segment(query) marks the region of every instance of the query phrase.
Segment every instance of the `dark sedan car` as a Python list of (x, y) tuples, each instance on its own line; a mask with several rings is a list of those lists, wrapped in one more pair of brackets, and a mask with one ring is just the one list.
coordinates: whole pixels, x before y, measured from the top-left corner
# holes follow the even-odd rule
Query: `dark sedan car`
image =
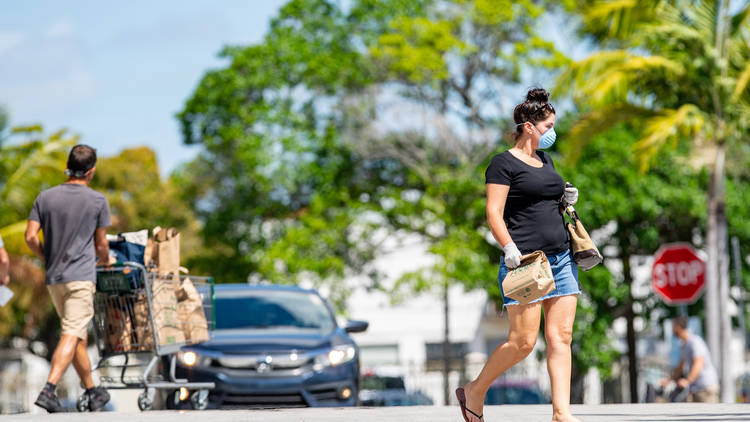
[(550, 402), (546, 395), (540, 390), (536, 382), (529, 380), (517, 380), (497, 379), (491, 385), (485, 397), (485, 405), (525, 404), (546, 404)]
[[(362, 321), (349, 321), (345, 327), (339, 327), (330, 306), (316, 291), (287, 286), (269, 285), (225, 284), (215, 286), (215, 330), (210, 341), (184, 348), (178, 359), (177, 376), (192, 381), (213, 381), (217, 387), (208, 395), (208, 407), (290, 407), (313, 406), (352, 406), (358, 402), (359, 349), (348, 333), (366, 331), (368, 324)], [(179, 407), (178, 391), (170, 399)]]

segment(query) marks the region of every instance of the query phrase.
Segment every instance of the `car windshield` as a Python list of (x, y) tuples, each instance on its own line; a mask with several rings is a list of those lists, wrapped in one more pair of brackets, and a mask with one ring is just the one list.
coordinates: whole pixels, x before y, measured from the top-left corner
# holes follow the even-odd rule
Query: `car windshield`
[(230, 291), (218, 293), (215, 302), (216, 329), (292, 329), (313, 330), (323, 333), (330, 333), (334, 328), (334, 320), (328, 309), (321, 298), (316, 294), (308, 292), (275, 290), (265, 290), (251, 291)]

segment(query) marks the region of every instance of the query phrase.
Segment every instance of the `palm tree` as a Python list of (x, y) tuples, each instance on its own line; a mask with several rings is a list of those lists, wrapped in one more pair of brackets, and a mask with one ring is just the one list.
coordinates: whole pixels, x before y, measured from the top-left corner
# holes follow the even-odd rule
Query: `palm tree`
[(25, 254), (29, 253), (22, 239), (27, 217), (36, 195), (43, 189), (63, 180), (62, 172), (66, 164), (67, 153), (76, 143), (79, 137), (67, 134), (64, 129), (44, 137), (40, 126), (15, 127), (11, 131), (11, 136), (28, 138), (20, 142), (14, 142), (4, 146), (0, 143), (0, 215), (0, 233), (7, 244), (10, 254)]
[[(558, 80), (560, 91), (571, 93), (578, 104), (588, 110), (572, 129), (570, 135), (573, 144), (568, 152), (573, 156), (594, 134), (602, 132), (618, 122), (626, 120), (639, 122), (643, 132), (636, 151), (645, 172), (664, 146), (687, 145), (691, 152), (691, 165), (706, 166), (710, 173), (706, 241), (708, 255), (706, 299), (708, 344), (715, 361), (728, 364), (728, 339), (721, 339), (725, 347), (720, 347), (720, 331), (731, 333), (731, 323), (725, 306), (718, 306), (720, 297), (728, 301), (727, 217), (725, 211), (725, 160), (746, 138), (750, 124), (750, 93), (747, 88), (750, 81), (750, 3), (730, 4), (729, 0), (709, 1), (683, 0), (661, 1), (647, 0), (636, 2), (611, 1), (587, 2), (580, 10), (584, 26), (611, 48), (599, 51), (571, 65)], [(722, 402), (732, 399), (732, 383), (728, 382), (729, 364), (722, 366)], [(719, 329), (720, 319), (724, 330)]]
[(46, 136), (40, 126), (14, 127), (5, 137), (4, 122), (0, 121), (0, 232), (11, 259), (11, 287), (16, 294), (10, 304), (0, 309), (0, 342), (6, 341), (13, 336), (41, 339), (47, 343), (50, 351), (56, 340), (55, 324), (48, 324), (54, 317), (46, 291), (43, 269), (31, 259), (32, 255), (25, 243), (24, 234), (27, 218), (36, 195), (42, 190), (64, 180), (63, 172), (68, 152), (79, 138), (62, 130)]

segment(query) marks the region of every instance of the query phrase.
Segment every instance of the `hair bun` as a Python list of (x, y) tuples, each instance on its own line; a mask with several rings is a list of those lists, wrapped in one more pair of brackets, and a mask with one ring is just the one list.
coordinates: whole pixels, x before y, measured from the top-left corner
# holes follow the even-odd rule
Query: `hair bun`
[(541, 88), (534, 88), (529, 90), (526, 97), (526, 101), (532, 102), (547, 103), (549, 98), (549, 93), (545, 89)]

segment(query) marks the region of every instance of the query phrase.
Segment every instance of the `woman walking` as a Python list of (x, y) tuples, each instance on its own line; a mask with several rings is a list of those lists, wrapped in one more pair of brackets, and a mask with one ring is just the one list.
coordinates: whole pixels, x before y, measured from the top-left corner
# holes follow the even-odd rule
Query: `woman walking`
[(572, 330), (579, 292), (577, 268), (569, 249), (569, 239), (559, 207), (561, 199), (568, 204), (575, 204), (579, 192), (573, 187), (566, 188), (563, 179), (556, 171), (550, 155), (542, 150), (551, 146), (555, 141), (555, 110), (548, 100), (548, 93), (542, 89), (532, 89), (527, 93), (526, 100), (514, 108), (515, 133), (515, 145), (510, 149), (493, 157), (486, 171), (487, 218), (494, 238), (503, 247), (504, 258), (501, 262), (498, 277), (502, 294), (502, 282), (509, 270), (519, 266), (521, 255), (540, 250), (546, 254), (553, 272), (556, 287), (552, 292), (524, 306), (503, 294), (503, 302), (508, 311), (510, 323), (509, 339), (493, 351), (478, 377), (456, 391), (465, 422), (483, 422), (483, 406), (485, 395), (492, 382), (508, 369), (526, 357), (533, 349), (538, 335), (542, 309), (545, 315), (545, 335), (547, 346), (547, 364), (552, 392), (553, 422), (579, 421), (571, 415), (570, 407), (571, 349)]

